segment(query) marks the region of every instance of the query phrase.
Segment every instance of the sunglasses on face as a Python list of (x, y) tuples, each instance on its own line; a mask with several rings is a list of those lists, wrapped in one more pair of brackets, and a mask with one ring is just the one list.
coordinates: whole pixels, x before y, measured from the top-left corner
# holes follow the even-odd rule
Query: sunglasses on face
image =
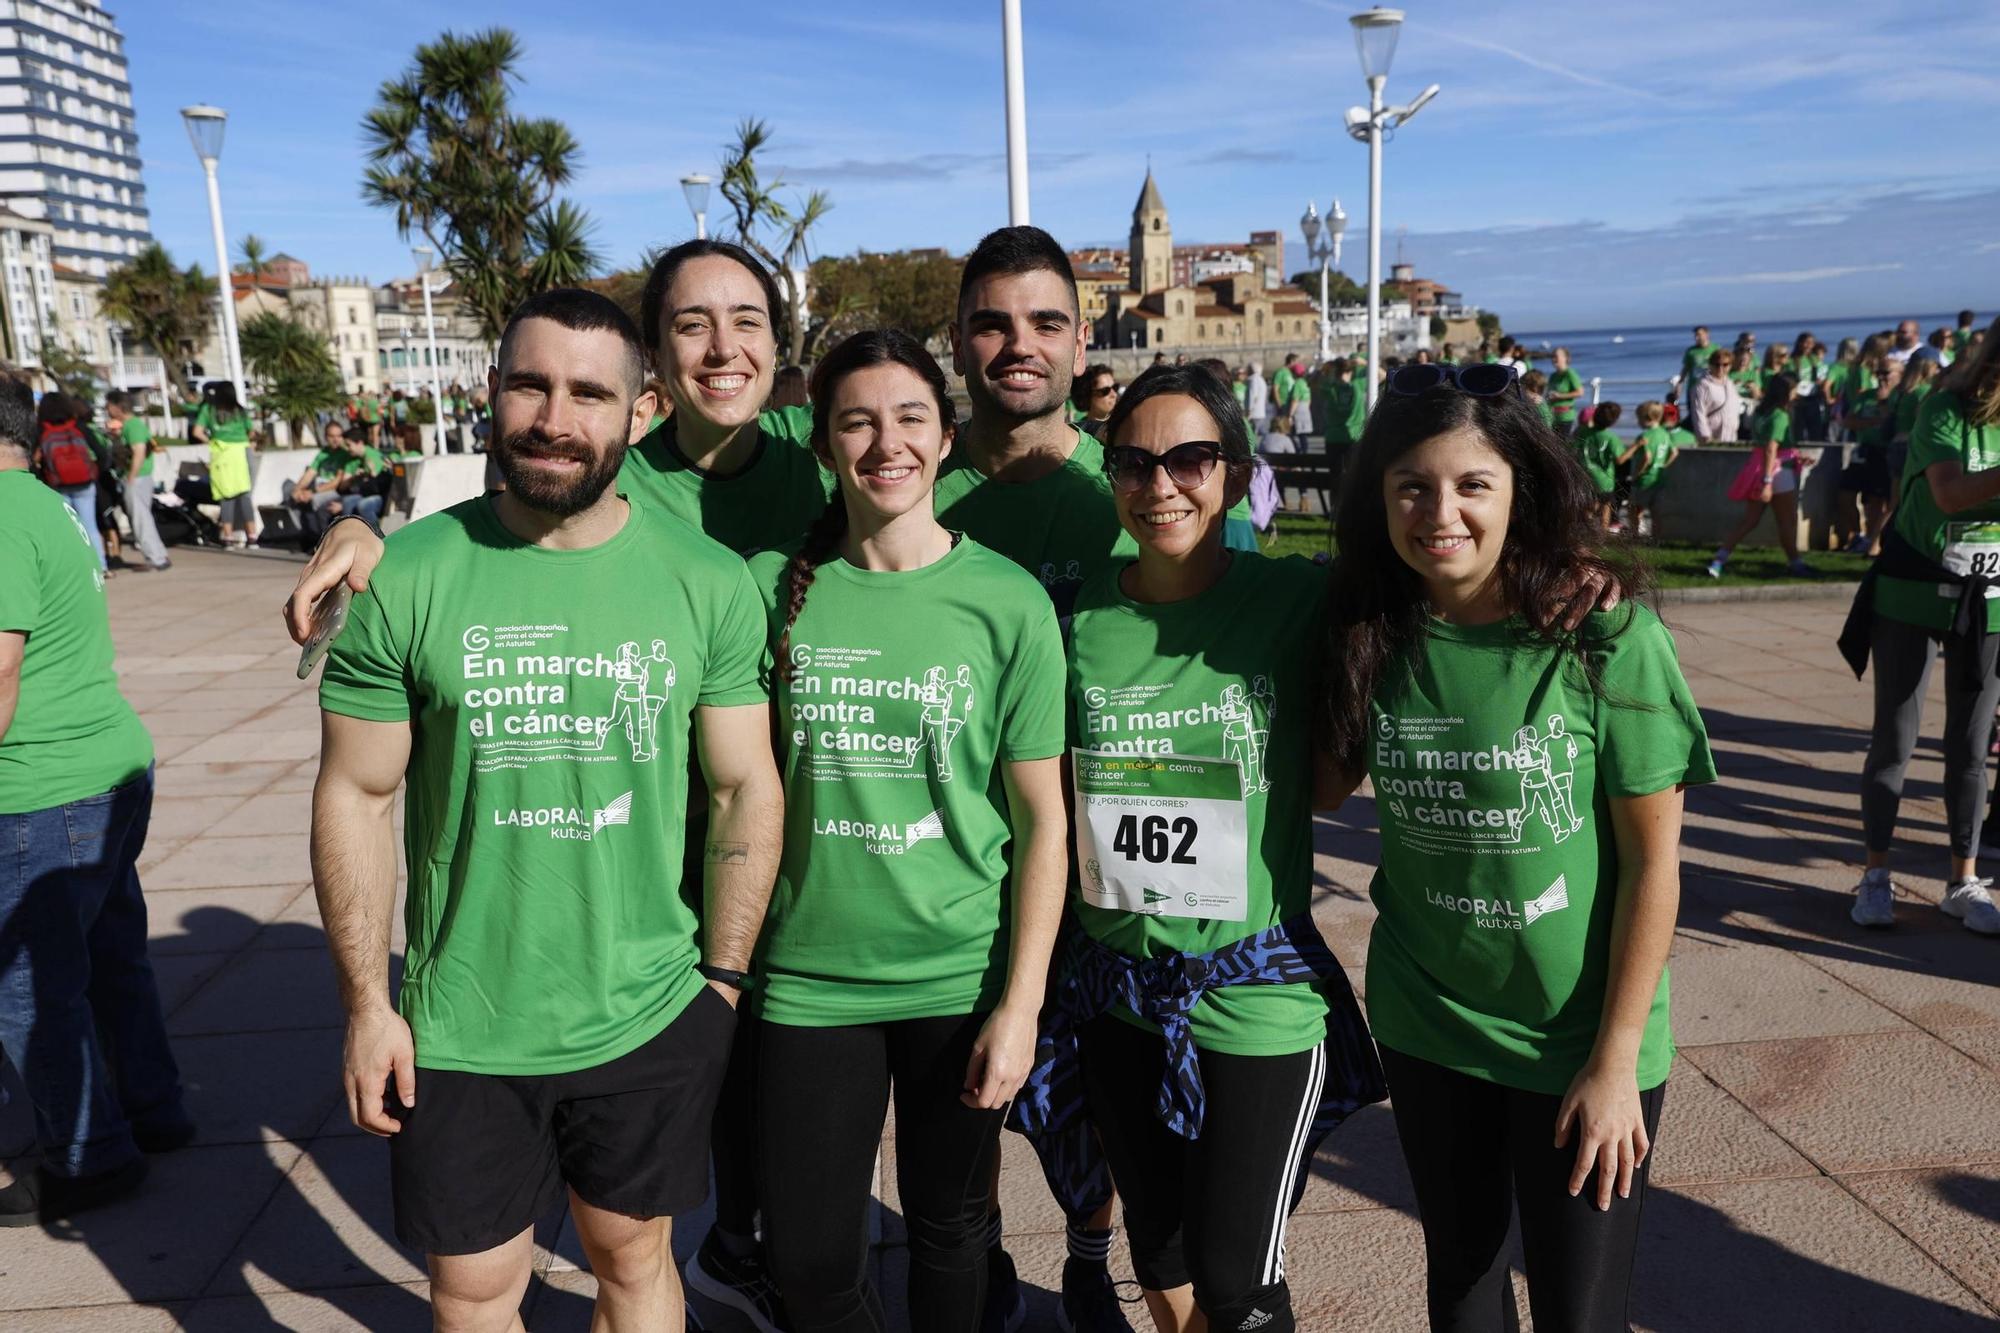
[(1213, 442), (1185, 442), (1159, 453), (1132, 446), (1116, 445), (1106, 447), (1104, 467), (1114, 487), (1121, 492), (1135, 492), (1149, 485), (1155, 468), (1163, 468), (1173, 485), (1183, 490), (1195, 490), (1208, 479), (1223, 454), (1221, 444)]
[(1092, 392), (1095, 397), (1117, 396), (1119, 388), (1115, 383), (1096, 386)]
[(1388, 377), (1385, 386), (1389, 392), (1402, 396), (1417, 396), (1446, 384), (1473, 397), (1498, 397), (1512, 390), (1520, 393), (1518, 377), (1511, 366), (1496, 363), (1453, 366), (1436, 363), (1402, 365)]

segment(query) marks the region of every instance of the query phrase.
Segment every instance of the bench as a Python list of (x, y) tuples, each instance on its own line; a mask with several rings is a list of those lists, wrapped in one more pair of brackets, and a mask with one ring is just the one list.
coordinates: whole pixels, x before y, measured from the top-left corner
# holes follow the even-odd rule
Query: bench
[(1261, 454), (1260, 456), (1270, 467), (1282, 498), (1287, 491), (1313, 492), (1318, 495), (1321, 513), (1329, 515), (1333, 512), (1333, 499), (1339, 488), (1339, 470), (1324, 453)]

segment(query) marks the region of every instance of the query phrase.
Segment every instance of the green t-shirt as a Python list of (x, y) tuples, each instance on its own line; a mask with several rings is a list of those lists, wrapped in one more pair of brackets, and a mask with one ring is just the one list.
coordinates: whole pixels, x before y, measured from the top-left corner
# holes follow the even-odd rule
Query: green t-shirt
[(1548, 380), (1547, 393), (1555, 418), (1559, 423), (1567, 424), (1575, 420), (1580, 399), (1557, 400), (1554, 395), (1562, 393), (1581, 392), (1583, 385), (1580, 375), (1572, 367), (1553, 373)]
[(204, 402), (194, 415), (194, 423), (209, 434), (211, 444), (247, 444), (249, 440), (250, 419), (248, 413), (239, 411), (233, 414), (226, 420), (220, 420), (212, 407)]
[(154, 758), (151, 737), (119, 691), (101, 569), (82, 524), (64, 501), (27, 469), (0, 470), (0, 628), (26, 635), (14, 717), (0, 740), (0, 815), (49, 809), (114, 790), (142, 775)]
[(124, 421), (120, 429), (120, 441), (130, 447), (135, 455), (140, 454), (143, 447), (143, 457), (136, 472), (136, 476), (149, 477), (153, 475), (156, 451), (151, 447), (153, 436), (147, 421), (143, 417), (131, 416)]
[(1645, 429), (1639, 434), (1640, 453), (1635, 461), (1634, 486), (1639, 489), (1651, 489), (1659, 484), (1667, 468), (1678, 454), (1678, 446), (1665, 426), (1654, 426)]
[[(1590, 1054), (1602, 1017), (1620, 867), (1609, 801), (1715, 779), (1704, 725), (1682, 675), (1671, 637), (1650, 610), (1637, 608), (1593, 616), (1584, 638), (1601, 665), (1602, 692), (1590, 690), (1572, 654), (1530, 638), (1518, 620), (1471, 628), (1436, 621), (1408, 668), (1385, 676), (1371, 704), (1375, 737), (1368, 764), (1381, 827), (1382, 861), (1370, 890), (1379, 914), (1368, 955), (1366, 992), (1373, 1035), (1385, 1046), (1479, 1078), (1543, 1094), (1562, 1094)], [(1636, 1071), (1641, 1090), (1664, 1082), (1672, 1060), (1667, 979), (1663, 973), (1644, 1032)]]
[[(1917, 410), (1893, 522), (1896, 531), (1922, 555), (1940, 562), (1957, 525), (2000, 522), (2000, 499), (1948, 516), (1936, 504), (1925, 469), (1938, 462), (1957, 462), (1968, 475), (2000, 467), (2000, 424), (1972, 426), (1956, 393), (1942, 390), (1929, 394)], [(1876, 579), (1875, 611), (1892, 619), (1940, 631), (1950, 627), (1957, 603), (1958, 589), (1950, 585), (1884, 576)], [(2000, 598), (1986, 600), (1987, 628), (2000, 631)]]
[(1892, 424), (1882, 437), (1885, 442), (1897, 438), (1908, 439), (1913, 432), (1917, 415), (1922, 403), (1935, 389), (1935, 382), (1928, 382), (1897, 390), (1896, 403)]
[(1315, 420), (1322, 429), (1329, 445), (1351, 444), (1358, 440), (1365, 426), (1366, 402), (1363, 386), (1357, 382), (1340, 380), (1337, 376), (1324, 383), (1321, 398), (1314, 404)]
[(1291, 401), (1290, 394), (1295, 376), (1287, 365), (1280, 365), (1271, 378), (1270, 386), (1273, 403), (1283, 406)]
[(692, 709), (762, 704), (764, 617), (747, 569), (737, 557), (670, 516), (633, 503), (619, 533), (587, 551), (549, 550), (514, 538), (482, 495), (397, 531), (326, 662), (320, 705), (331, 713), (413, 726), (406, 799), (407, 947), (399, 1008), (413, 1029), (419, 1066), (516, 1076), (592, 1068), (633, 1050), (664, 1029), (701, 989), (696, 917), (676, 890), (681, 868)]
[[(819, 566), (789, 640), (795, 678), (771, 680), (786, 796), (786, 831), (779, 874), (759, 951), (762, 1015), (770, 1021), (809, 1028), (974, 1013), (999, 1002), (1010, 956), (1009, 815), (1002, 764), (1055, 757), (1063, 752), (1064, 673), (1060, 635), (1050, 603), (1023, 569), (962, 537), (944, 557), (916, 571), (862, 570), (837, 557)], [(785, 628), (784, 573), (793, 551), (772, 551), (752, 558), (750, 572), (769, 609), (771, 644)]]
[(1666, 438), (1671, 450), (1677, 453), (1680, 449), (1697, 447), (1699, 442), (1692, 432), (1684, 426), (1677, 425), (1666, 429)]
[(1553, 427), (1555, 423), (1554, 410), (1546, 400), (1536, 399), (1533, 404), (1544, 423)]
[(797, 415), (804, 413), (808, 438), (811, 418), (808, 409), (788, 409), (784, 412), (760, 415), (755, 451), (747, 466), (728, 474), (705, 471), (692, 464), (676, 445), (672, 418), (664, 420), (628, 452), (619, 483), (644, 503), (664, 509), (742, 556), (796, 542), (821, 512), (835, 484), (832, 474), (821, 467), (813, 452), (790, 435)]
[(1781, 450), (1793, 447), (1795, 443), (1795, 430), (1793, 414), (1788, 409), (1768, 409), (1757, 412), (1752, 418), (1748, 443), (1758, 446), (1773, 442), (1777, 443)]
[(1852, 361), (1836, 361), (1827, 368), (1824, 392), (1827, 402), (1831, 405), (1844, 403), (1846, 390), (1855, 366)]
[[(1081, 593), (1071, 628), (1069, 651), (1072, 741), (1087, 749), (1143, 754), (1176, 754), (1233, 760), (1241, 766), (1248, 863), (1216, 872), (1247, 884), (1247, 914), (1241, 921), (1159, 916), (1094, 906), (1073, 888), (1077, 919), (1092, 937), (1130, 957), (1150, 960), (1178, 951), (1203, 954), (1310, 911), (1313, 889), (1311, 667), (1320, 629), (1326, 570), (1300, 557), (1278, 559), (1242, 552), (1215, 585), (1195, 598), (1168, 604), (1141, 604), (1126, 597), (1118, 584), (1124, 560), (1101, 572)], [(1327, 1001), (1312, 983), (1218, 987), (1202, 997), (1190, 1014), (1196, 1047), (1238, 1055), (1279, 1055), (1308, 1050), (1326, 1038)], [(1117, 1015), (1143, 1028), (1152, 1026), (1121, 1005)]]
[(1962, 355), (1970, 344), (1972, 338), (1977, 330), (1973, 328), (1958, 328), (1951, 333), (1951, 345), (1954, 356)]
[(1617, 460), (1625, 450), (1624, 442), (1612, 430), (1593, 428), (1581, 432), (1573, 438), (1573, 443), (1586, 471), (1599, 492), (1603, 494), (1610, 494), (1616, 487)]
[(1010, 560), (1038, 578), (1055, 605), (1058, 616), (1067, 616), (1079, 589), (1116, 554), (1136, 554), (1136, 546), (1121, 527), (1103, 465), (1103, 446), (1093, 437), (1079, 432), (1070, 457), (1059, 467), (1030, 482), (1012, 483), (991, 481), (971, 463), (968, 452), (956, 451), (944, 461), (935, 486), (934, 506), (938, 521)]
[(377, 424), (381, 419), (381, 402), (375, 395), (362, 395), (357, 401), (357, 409), (360, 420), (366, 424)]
[(1856, 363), (1844, 379), (1844, 411), (1849, 418), (1871, 416), (1875, 410), (1875, 397), (1879, 382), (1873, 371)]
[(1684, 383), (1691, 383), (1699, 378), (1706, 370), (1709, 359), (1717, 349), (1713, 344), (1693, 344), (1684, 350), (1681, 365), (1681, 376)]

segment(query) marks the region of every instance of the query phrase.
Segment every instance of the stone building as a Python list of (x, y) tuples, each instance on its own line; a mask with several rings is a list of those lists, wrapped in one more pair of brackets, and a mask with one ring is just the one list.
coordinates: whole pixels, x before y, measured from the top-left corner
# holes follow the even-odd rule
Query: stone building
[[(1277, 344), (1310, 344), (1317, 339), (1317, 312), (1304, 291), (1272, 282), (1282, 265), (1282, 239), (1275, 233), (1255, 233), (1244, 247), (1193, 247), (1184, 267), (1179, 263), (1167, 209), (1150, 168), (1132, 213), (1125, 287), (1104, 292), (1106, 308), (1096, 328), (1098, 345), (1122, 348), (1221, 350)], [(1227, 248), (1240, 258), (1220, 253)]]

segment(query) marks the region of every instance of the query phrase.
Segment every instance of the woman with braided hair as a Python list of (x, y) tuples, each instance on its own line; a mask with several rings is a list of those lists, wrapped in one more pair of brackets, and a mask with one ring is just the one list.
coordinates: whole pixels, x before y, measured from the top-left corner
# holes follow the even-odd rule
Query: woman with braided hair
[(899, 1190), (909, 1235), (909, 1321), (920, 1330), (976, 1330), (985, 1293), (987, 1200), (1003, 1110), (1028, 1072), (1066, 878), (1066, 820), (1059, 765), (1065, 738), (1063, 649), (1049, 596), (1021, 567), (936, 522), (931, 490), (954, 437), (955, 418), (943, 372), (917, 341), (891, 330), (850, 337), (819, 362), (811, 386), (814, 450), (839, 487), (802, 542), (752, 558), (751, 571), (771, 610), (770, 675), (787, 809), (785, 846), (760, 955), (759, 1152), (768, 1255), (796, 1331), (881, 1331), (885, 1315), (865, 1269), (871, 1180), (888, 1099), (895, 1096)]

